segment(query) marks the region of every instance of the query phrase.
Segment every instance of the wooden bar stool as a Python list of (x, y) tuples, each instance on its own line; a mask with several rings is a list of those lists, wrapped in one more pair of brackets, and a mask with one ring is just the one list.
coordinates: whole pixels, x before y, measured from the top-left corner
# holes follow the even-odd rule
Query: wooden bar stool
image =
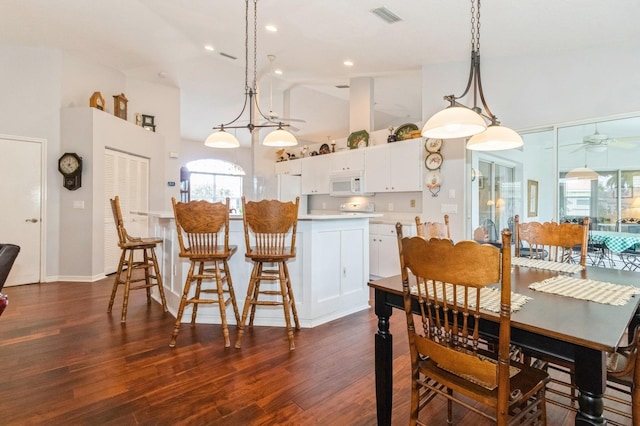
[[(179, 257), (190, 259), (190, 265), (178, 311), (175, 325), (169, 346), (175, 347), (177, 335), (180, 329), (182, 315), (186, 306), (192, 304), (191, 326), (194, 327), (199, 304), (218, 304), (220, 313), (223, 334), (226, 348), (230, 346), (230, 341), (226, 313), (226, 308), (228, 304), (232, 305), (237, 324), (240, 319), (228, 264), (228, 261), (237, 250), (237, 246), (229, 244), (229, 198), (226, 198), (226, 203), (201, 201), (179, 202), (172, 198), (174, 212), (180, 250)], [(190, 286), (195, 280), (196, 284), (193, 297), (189, 297)], [(203, 281), (214, 282), (215, 286), (208, 288), (203, 288)], [(202, 298), (203, 293), (215, 294), (212, 298)]]
[[(144, 238), (130, 236), (125, 228), (120, 205), (119, 196), (115, 196), (110, 202), (118, 235), (118, 245), (122, 251), (117, 269), (107, 312), (111, 314), (117, 290), (120, 285), (124, 285), (124, 295), (121, 322), (125, 324), (130, 290), (146, 289), (147, 299), (147, 304), (151, 304), (151, 288), (157, 286), (164, 312), (168, 312), (163, 286), (162, 279), (155, 252), (156, 245), (162, 243), (162, 239), (156, 237)], [(143, 276), (132, 277), (135, 270), (143, 270)], [(135, 283), (143, 283), (138, 285), (131, 285)]]
[[(245, 257), (253, 262), (252, 270), (235, 347), (240, 349), (246, 318), (251, 307), (249, 326), (252, 327), (257, 306), (283, 306), (284, 314), (290, 351), (295, 349), (293, 332), (290, 317), (292, 312), (296, 331), (300, 328), (287, 262), (295, 258), (295, 247), (299, 198), (294, 202), (282, 202), (275, 200), (264, 200), (257, 202), (246, 202), (243, 196), (243, 217), (246, 247)], [(277, 289), (260, 289), (263, 281), (273, 284), (277, 284)], [(275, 268), (269, 265), (264, 264), (275, 264)], [(260, 299), (260, 295), (268, 297)]]

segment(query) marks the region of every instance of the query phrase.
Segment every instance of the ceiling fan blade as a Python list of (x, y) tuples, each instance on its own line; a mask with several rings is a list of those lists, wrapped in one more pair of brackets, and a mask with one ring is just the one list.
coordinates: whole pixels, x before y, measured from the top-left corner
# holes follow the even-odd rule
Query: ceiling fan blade
[(637, 147), (638, 145), (633, 144), (633, 143), (621, 141), (617, 139), (612, 139), (609, 144), (609, 146), (612, 146), (617, 148), (626, 149), (633, 149)]
[(580, 151), (586, 148), (587, 148), (587, 146), (583, 144), (579, 144), (582, 145), (577, 148), (571, 151), (570, 153), (575, 153)]
[(614, 140), (624, 142), (640, 142), (640, 136), (631, 136), (629, 137), (618, 137), (614, 138)]
[(278, 118), (278, 121), (287, 122), (295, 122), (306, 123), (306, 120), (302, 119), (290, 118)]

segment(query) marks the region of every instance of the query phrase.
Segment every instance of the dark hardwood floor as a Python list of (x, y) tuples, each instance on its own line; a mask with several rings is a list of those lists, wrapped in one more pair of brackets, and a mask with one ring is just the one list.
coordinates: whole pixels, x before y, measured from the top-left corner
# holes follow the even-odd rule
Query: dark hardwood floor
[[(370, 309), (321, 326), (296, 332), (296, 350), (289, 352), (285, 331), (280, 328), (256, 327), (246, 333), (242, 349), (224, 348), (220, 327), (216, 325), (183, 325), (174, 350), (168, 346), (175, 319), (156, 303), (147, 306), (143, 291), (131, 292), (126, 325), (120, 325), (121, 292), (111, 314), (106, 313), (112, 278), (93, 283), (63, 282), (4, 288), (10, 304), (0, 319), (0, 356), (2, 367), (0, 374), (0, 425), (109, 425), (372, 425), (376, 424), (374, 383), (373, 336), (377, 329), (377, 319)], [(404, 318), (397, 312), (392, 318), (391, 330), (394, 336), (394, 425), (405, 425), (408, 419), (409, 365)], [(573, 412), (548, 404), (549, 424), (556, 426), (573, 425)], [(443, 401), (435, 401), (429, 408), (430, 425), (444, 425)], [(456, 407), (457, 424), (479, 426), (489, 423)], [(235, 327), (230, 327), (232, 342), (235, 337)]]

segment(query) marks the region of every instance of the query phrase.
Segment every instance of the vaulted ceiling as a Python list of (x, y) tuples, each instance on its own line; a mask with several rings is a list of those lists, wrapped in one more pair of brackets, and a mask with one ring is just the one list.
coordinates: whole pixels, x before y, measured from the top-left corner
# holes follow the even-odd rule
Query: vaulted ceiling
[[(421, 66), (431, 64), (468, 61), (470, 51), (470, 1), (456, 0), (258, 0), (256, 80), (259, 86), (261, 108), (306, 121), (293, 123), (296, 136), (303, 142), (319, 142), (349, 135), (349, 89), (336, 86), (347, 86), (353, 77), (372, 77), (374, 82), (375, 129), (424, 120), (421, 108)], [(181, 93), (181, 134), (184, 139), (204, 140), (213, 126), (233, 119), (240, 111), (243, 99), (245, 74), (245, 2), (238, 0), (2, 0), (0, 4), (0, 46), (46, 46), (66, 49), (95, 62), (116, 68), (128, 76), (178, 87)], [(484, 62), (500, 56), (531, 55), (592, 47), (612, 46), (640, 39), (640, 2), (633, 0), (610, 2), (599, 0), (486, 0), (481, 7), (481, 47)], [(383, 6), (400, 17), (401, 21), (389, 25), (370, 11)], [(250, 49), (249, 84), (253, 81), (253, 54)], [(278, 32), (266, 32), (265, 24), (277, 25)], [(355, 63), (351, 68), (342, 64), (347, 58)], [(271, 69), (282, 69), (283, 75), (272, 75)], [(436, 96), (463, 89), (458, 86)], [(215, 47), (213, 52), (203, 49), (206, 44)], [(271, 63), (266, 55), (276, 55)], [(254, 44), (250, 32), (249, 48)]]

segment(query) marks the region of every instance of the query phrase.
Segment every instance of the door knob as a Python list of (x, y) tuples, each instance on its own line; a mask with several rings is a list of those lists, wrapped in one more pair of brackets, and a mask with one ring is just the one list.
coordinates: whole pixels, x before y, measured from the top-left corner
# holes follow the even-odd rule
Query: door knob
[(26, 219), (25, 222), (37, 223), (38, 221), (38, 219), (34, 218), (30, 218), (32, 219)]

